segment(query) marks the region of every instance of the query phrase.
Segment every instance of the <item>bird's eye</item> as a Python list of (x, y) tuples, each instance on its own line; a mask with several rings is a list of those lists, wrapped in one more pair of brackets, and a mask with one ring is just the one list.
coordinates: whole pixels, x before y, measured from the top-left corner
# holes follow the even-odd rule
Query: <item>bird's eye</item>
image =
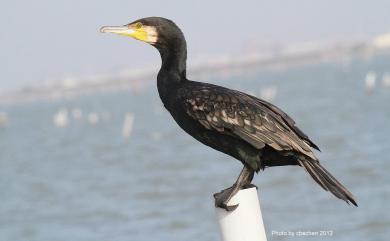
[(142, 27), (143, 26), (142, 23), (138, 22), (135, 24), (135, 28), (138, 29)]

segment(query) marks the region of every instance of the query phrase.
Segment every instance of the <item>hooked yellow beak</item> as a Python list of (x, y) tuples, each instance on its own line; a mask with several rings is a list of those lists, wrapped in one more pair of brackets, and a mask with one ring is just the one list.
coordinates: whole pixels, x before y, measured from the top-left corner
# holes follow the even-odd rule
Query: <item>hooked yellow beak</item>
[(146, 26), (142, 26), (135, 24), (137, 25), (112, 26), (104, 26), (99, 30), (103, 33), (112, 33), (120, 35), (125, 36), (131, 37), (141, 41), (153, 44), (157, 41), (157, 33), (155, 28), (154, 27)]

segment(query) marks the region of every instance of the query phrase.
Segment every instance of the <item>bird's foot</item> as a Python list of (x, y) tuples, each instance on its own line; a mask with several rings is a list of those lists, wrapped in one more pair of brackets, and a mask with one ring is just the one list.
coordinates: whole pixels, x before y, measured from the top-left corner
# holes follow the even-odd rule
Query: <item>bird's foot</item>
[(234, 205), (228, 205), (228, 203), (230, 200), (240, 189), (241, 188), (236, 185), (234, 185), (230, 187), (221, 191), (222, 192), (216, 193), (214, 194), (215, 204), (216, 207), (222, 208), (226, 210), (227, 211), (234, 211), (238, 206), (238, 204)]

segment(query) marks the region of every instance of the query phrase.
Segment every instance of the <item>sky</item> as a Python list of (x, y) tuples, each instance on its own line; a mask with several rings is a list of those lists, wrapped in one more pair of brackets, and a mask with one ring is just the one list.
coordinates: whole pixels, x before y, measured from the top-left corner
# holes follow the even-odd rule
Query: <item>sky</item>
[(15, 0), (0, 2), (0, 42), (1, 50), (0, 59), (1, 69), (0, 92), (23, 87), (29, 85), (38, 85), (45, 81), (54, 81), (73, 76), (88, 76), (98, 74), (108, 74), (125, 69), (147, 66), (153, 66), (157, 69), (160, 62), (158, 52), (146, 44), (124, 37), (100, 33), (99, 28), (104, 25), (123, 25), (143, 17), (154, 16), (162, 16), (173, 20), (180, 26), (186, 36), (188, 49), (188, 61), (204, 56), (212, 56), (226, 54), (240, 54), (248, 43), (254, 42), (275, 43), (291, 43), (339, 39), (360, 38), (390, 32), (390, 1), (386, 0), (369, 1), (353, 0), (328, 0), (324, 1), (302, 0), (274, 0), (270, 1), (252, 0), (243, 1), (213, 0), (203, 1), (167, 0), (129, 1), (113, 0), (107, 1), (85, 0), (80, 1), (70, 0), (63, 1), (49, 0), (20, 1)]

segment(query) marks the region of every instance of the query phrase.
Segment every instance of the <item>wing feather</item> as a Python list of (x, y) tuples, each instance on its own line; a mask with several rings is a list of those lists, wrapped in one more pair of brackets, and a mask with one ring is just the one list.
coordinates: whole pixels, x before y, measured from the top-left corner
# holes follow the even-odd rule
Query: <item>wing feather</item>
[(236, 91), (213, 85), (194, 83), (190, 88), (183, 89), (180, 96), (185, 104), (184, 108), (189, 116), (196, 120), (207, 129), (214, 130), (223, 133), (232, 134), (244, 140), (256, 148), (260, 149), (267, 145), (279, 151), (295, 151), (311, 158), (316, 159), (310, 147), (317, 148), (315, 144), (310, 141), (308, 137), (299, 130), (292, 119), (278, 108), (269, 103), (238, 91)]

